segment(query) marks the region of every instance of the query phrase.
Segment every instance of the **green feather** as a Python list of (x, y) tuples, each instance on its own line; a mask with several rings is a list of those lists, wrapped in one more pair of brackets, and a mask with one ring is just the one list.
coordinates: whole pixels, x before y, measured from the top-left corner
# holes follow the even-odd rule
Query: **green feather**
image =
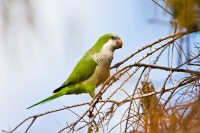
[(29, 109), (37, 105), (45, 103), (50, 101), (63, 95), (59, 93), (57, 93), (53, 94), (52, 96), (50, 96), (43, 100), (37, 103), (36, 103), (33, 105), (27, 108), (28, 109)]
[(92, 57), (92, 56), (85, 54), (84, 56), (78, 63), (75, 67), (74, 69), (67, 80), (63, 83), (60, 87), (53, 91), (53, 93), (59, 92), (60, 90), (69, 85), (77, 84), (85, 80), (92, 75), (95, 69), (97, 64), (96, 63)]
[(85, 80), (90, 76), (92, 75), (95, 69), (97, 64), (96, 63), (92, 57), (91, 55), (95, 54), (96, 53), (100, 52), (100, 51), (105, 43), (110, 39), (111, 35), (112, 34), (106, 34), (101, 37), (100, 37), (96, 43), (92, 48), (88, 50), (82, 58), (77, 64), (72, 72), (68, 78), (60, 87), (53, 91), (53, 93), (59, 92), (60, 90), (68, 85), (75, 84), (79, 83)]
[[(105, 43), (110, 39), (111, 35), (112, 34), (106, 34), (101, 37), (98, 40), (94, 46), (85, 53), (85, 54), (77, 64), (72, 72), (66, 81), (58, 88), (53, 91), (54, 94), (51, 96), (27, 108), (28, 109), (29, 109), (37, 105), (42, 104), (46, 102), (50, 101), (61, 96), (68, 94), (72, 94), (89, 93), (93, 98), (94, 94), (94, 89), (98, 86), (94, 83), (91, 83), (91, 81), (87, 81), (93, 74), (97, 65), (92, 56), (94, 54), (100, 52), (100, 51)], [(106, 79), (108, 77), (104, 78)], [(105, 75), (107, 76), (109, 75)], [(109, 73), (109, 70), (108, 71)], [(85, 81), (87, 82), (84, 82)]]
[(93, 47), (87, 51), (89, 52), (86, 53), (86, 55), (90, 55), (95, 53), (99, 53), (105, 43), (108, 42), (111, 36), (111, 34), (106, 34), (102, 36), (101, 36)]

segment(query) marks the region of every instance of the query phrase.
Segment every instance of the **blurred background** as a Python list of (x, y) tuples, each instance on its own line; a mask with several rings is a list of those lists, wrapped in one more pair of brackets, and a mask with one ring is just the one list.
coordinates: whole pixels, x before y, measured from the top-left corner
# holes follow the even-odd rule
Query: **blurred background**
[[(115, 56), (112, 64), (117, 63), (141, 47), (169, 34), (175, 32), (170, 28), (171, 24), (169, 21), (172, 17), (164, 12), (160, 7), (150, 0), (99, 0), (94, 1), (90, 0), (78, 1), (80, 0), (1, 0), (0, 3), (0, 92), (0, 104), (1, 108), (0, 119), (0, 129), (8, 130), (11, 129), (24, 119), (31, 115), (41, 113), (45, 111), (56, 109), (69, 105), (86, 102), (91, 100), (88, 94), (65, 96), (43, 105), (35, 107), (29, 110), (25, 109), (29, 106), (52, 94), (53, 90), (61, 85), (66, 79), (78, 61), (82, 56), (97, 40), (102, 34), (113, 32), (119, 35), (123, 41), (123, 48), (115, 52)], [(65, 126), (67, 121), (73, 121), (74, 119), (70, 117), (70, 113), (66, 111), (56, 115), (52, 114), (47, 121), (46, 117), (40, 119), (31, 127), (30, 132), (45, 132), (52, 133)], [(160, 76), (156, 75), (151, 79), (156, 81), (163, 80)], [(162, 64), (167, 64), (164, 59)], [(19, 131), (23, 131), (22, 127)]]

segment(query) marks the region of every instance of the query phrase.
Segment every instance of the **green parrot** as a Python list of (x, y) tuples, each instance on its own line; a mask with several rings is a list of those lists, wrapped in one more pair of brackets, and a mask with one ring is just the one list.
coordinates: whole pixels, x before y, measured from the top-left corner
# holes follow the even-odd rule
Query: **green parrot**
[(110, 75), (110, 66), (113, 58), (113, 54), (116, 49), (122, 48), (122, 41), (119, 36), (113, 33), (109, 33), (100, 37), (93, 47), (88, 50), (80, 60), (77, 64), (72, 72), (66, 81), (58, 88), (53, 91), (53, 95), (27, 108), (28, 109), (40, 104), (47, 102), (64, 95), (77, 94), (85, 93), (89, 93), (92, 98), (95, 96), (94, 90), (107, 79)]

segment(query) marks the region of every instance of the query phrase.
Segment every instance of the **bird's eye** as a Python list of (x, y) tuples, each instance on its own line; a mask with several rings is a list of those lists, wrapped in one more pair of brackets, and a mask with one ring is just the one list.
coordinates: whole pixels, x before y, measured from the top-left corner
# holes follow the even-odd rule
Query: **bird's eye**
[(111, 39), (115, 40), (117, 38), (115, 36), (111, 36)]

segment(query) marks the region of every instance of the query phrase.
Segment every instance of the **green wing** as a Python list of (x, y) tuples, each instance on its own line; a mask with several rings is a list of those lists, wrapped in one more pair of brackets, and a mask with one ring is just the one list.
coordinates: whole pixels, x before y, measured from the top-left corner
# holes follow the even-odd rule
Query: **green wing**
[(55, 93), (59, 91), (63, 88), (68, 85), (70, 85), (74, 84), (79, 83), (85, 80), (92, 75), (95, 69), (97, 64), (96, 63), (93, 58), (89, 55), (86, 54), (78, 63), (75, 67), (74, 69), (68, 78), (60, 87), (53, 91), (53, 93)]

